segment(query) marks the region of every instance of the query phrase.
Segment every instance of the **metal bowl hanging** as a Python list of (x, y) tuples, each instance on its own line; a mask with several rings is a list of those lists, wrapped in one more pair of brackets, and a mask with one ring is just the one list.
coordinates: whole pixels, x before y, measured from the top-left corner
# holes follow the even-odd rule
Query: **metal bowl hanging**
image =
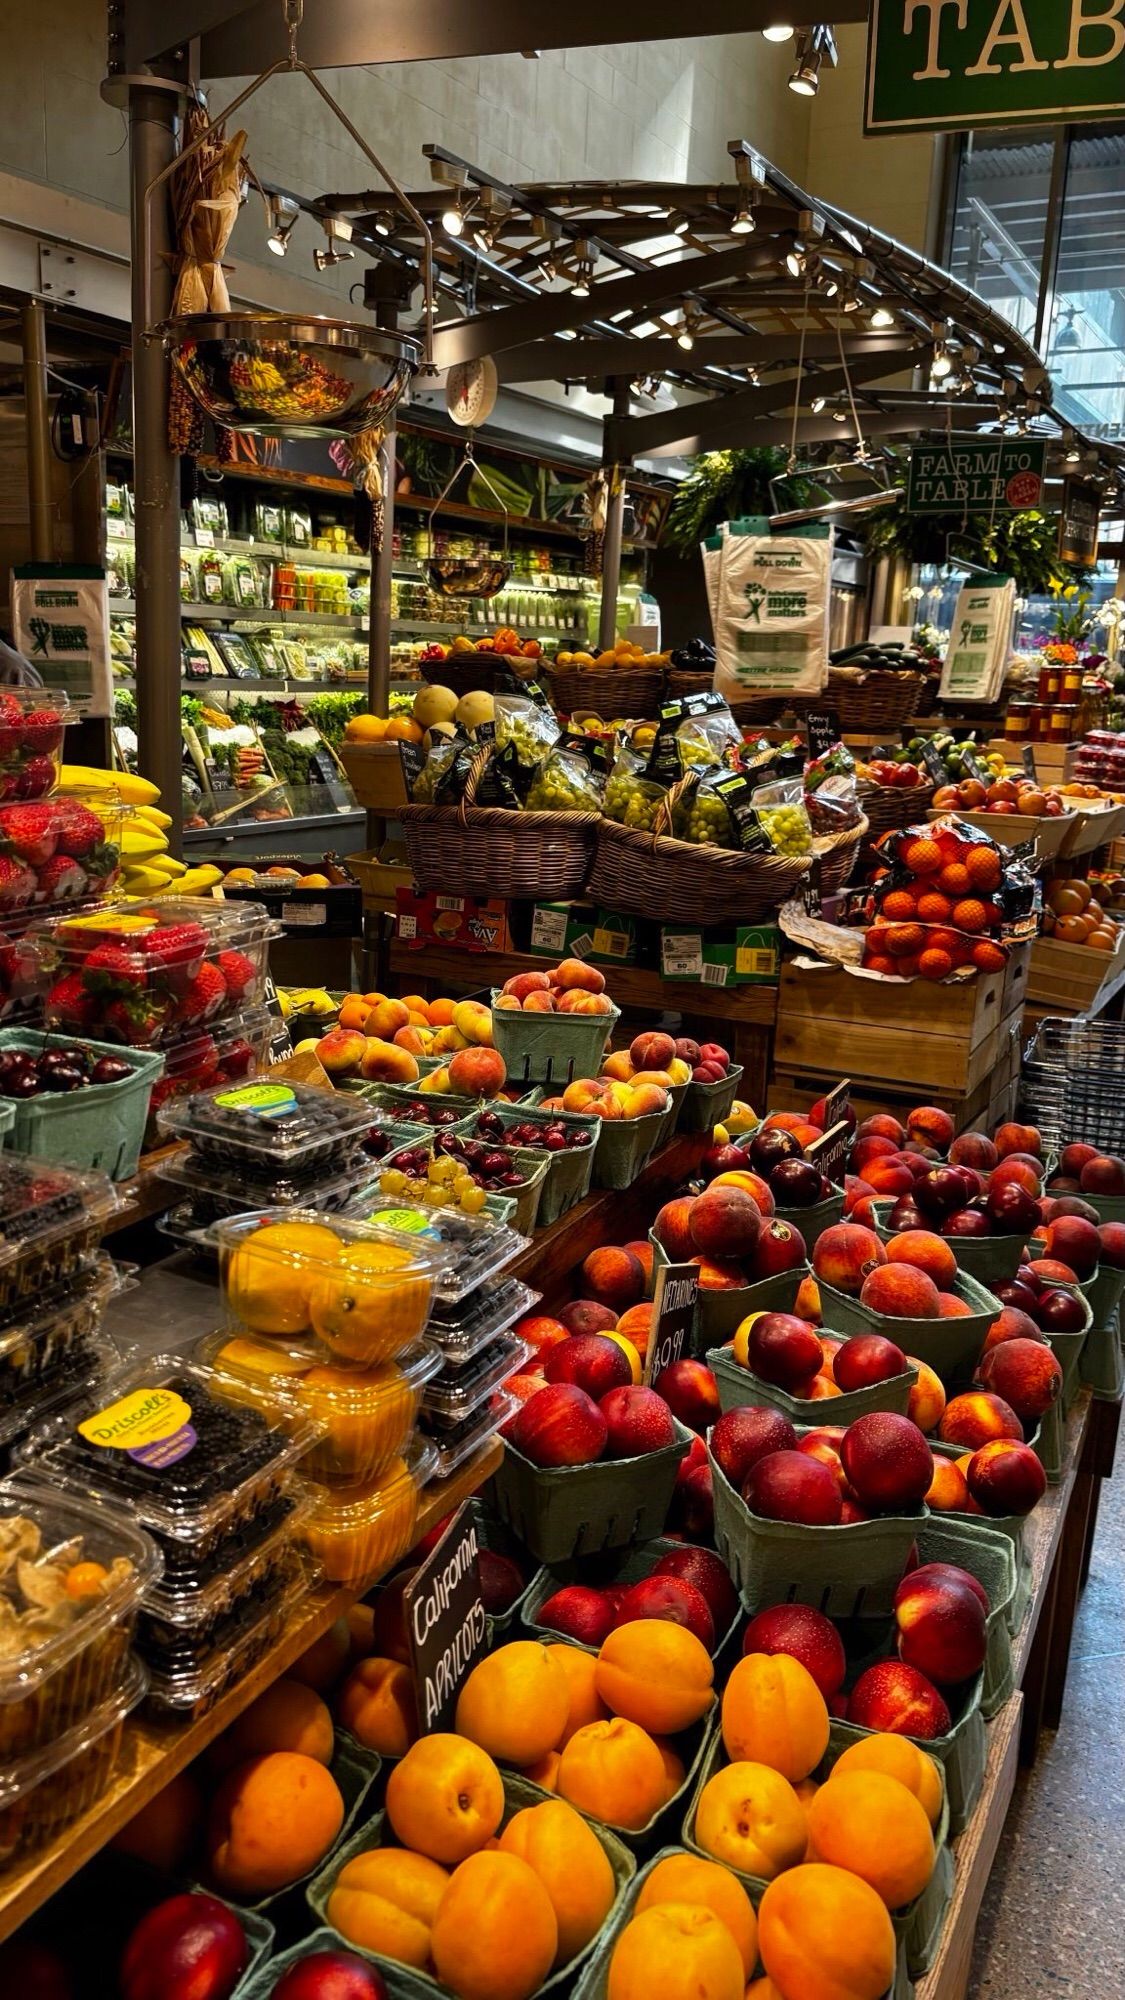
[(270, 436), (353, 435), (387, 420), (418, 368), (422, 348), (415, 338), (365, 325), (319, 317), (252, 312), (195, 314), (166, 322), (161, 329), (173, 364), (196, 402), (213, 422), (228, 429)]
[[(487, 600), (497, 595), (510, 580), (514, 565), (508, 554), (508, 511), (499, 493), (475, 458), (471, 438), (466, 441), (464, 454), (434, 504), (429, 521), (430, 552), (422, 561), (427, 580), (434, 592), (449, 600)], [(496, 501), (498, 511), (503, 515), (504, 535), (502, 551), (468, 556), (437, 556), (434, 551), (433, 524), (440, 507), (464, 471), (471, 466)]]

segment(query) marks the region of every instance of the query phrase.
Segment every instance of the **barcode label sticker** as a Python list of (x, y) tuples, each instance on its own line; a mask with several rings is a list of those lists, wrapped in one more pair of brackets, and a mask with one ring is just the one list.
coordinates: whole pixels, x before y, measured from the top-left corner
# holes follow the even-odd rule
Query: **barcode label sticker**
[(581, 959), (585, 958), (595, 947), (594, 935), (587, 933), (583, 933), (573, 939), (571, 947), (571, 951), (574, 957)]
[(703, 976), (702, 941), (699, 933), (674, 934), (666, 933), (662, 936), (661, 949), (661, 967), (663, 977), (701, 980)]
[(452, 897), (443, 897), (439, 895), (435, 898), (436, 908), (441, 911), (460, 913), (464, 908), (464, 898)]
[(703, 962), (701, 977), (703, 985), (714, 987), (725, 987), (727, 983), (730, 969), (725, 963)]
[(282, 904), (281, 915), (282, 922), (293, 927), (315, 927), (323, 925), (327, 918), (327, 907), (324, 903), (302, 904), (287, 902)]
[(626, 934), (595, 928), (593, 935), (593, 950), (598, 956), (603, 957), (622, 959), (626, 957), (629, 945), (629, 940)]

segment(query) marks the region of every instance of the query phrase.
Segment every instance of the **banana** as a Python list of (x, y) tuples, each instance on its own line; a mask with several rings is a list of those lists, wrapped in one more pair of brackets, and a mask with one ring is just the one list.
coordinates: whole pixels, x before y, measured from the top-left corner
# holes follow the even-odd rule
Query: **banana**
[(127, 893), (147, 895), (157, 893), (172, 893), (173, 887), (166, 877), (147, 866), (131, 866), (124, 871), (123, 882)]
[(188, 872), (186, 864), (169, 854), (162, 854), (149, 857), (144, 865), (161, 874), (170, 880), (179, 877)]
[(159, 802), (160, 792), (157, 786), (135, 774), (98, 768), (64, 764), (61, 769), (60, 784), (64, 791), (87, 790), (98, 792), (117, 793), (127, 804), (156, 806)]
[(172, 816), (153, 806), (145, 805), (139, 805), (134, 807), (131, 817), (135, 820), (139, 820), (149, 825), (159, 831), (167, 831), (173, 825)]
[(128, 860), (143, 863), (148, 859), (165, 851), (168, 844), (166, 838), (161, 834), (149, 829), (142, 831), (126, 826), (121, 837), (121, 851)]

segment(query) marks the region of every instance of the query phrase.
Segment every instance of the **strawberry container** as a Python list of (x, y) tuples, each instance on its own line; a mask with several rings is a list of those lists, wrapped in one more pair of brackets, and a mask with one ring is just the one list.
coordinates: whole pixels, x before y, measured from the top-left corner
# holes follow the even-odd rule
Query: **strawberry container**
[(25, 946), (39, 961), (48, 1027), (140, 1048), (162, 1048), (195, 1038), (213, 1025), (263, 1002), (269, 941), (281, 931), (257, 904), (233, 906), (172, 898), (128, 899), (73, 917), (37, 918), (30, 926)]
[(112, 892), (119, 878), (125, 813), (122, 806), (100, 803), (97, 812), (77, 798), (61, 797), (25, 804), (0, 804), (0, 919), (10, 931), (17, 924), (69, 904), (91, 905)]
[[(14, 1100), (14, 1123), (3, 1144), (38, 1161), (55, 1161), (84, 1170), (99, 1169), (115, 1181), (127, 1179), (137, 1171), (147, 1121), (151, 1094), (164, 1066), (161, 1054), (83, 1039), (77, 1048), (79, 1072), (84, 1058), (89, 1070), (88, 1079), (72, 1088), (46, 1087), (35, 1095)], [(9, 1052), (39, 1057), (50, 1051), (67, 1051), (75, 1047), (66, 1037), (18, 1027), (0, 1030), (0, 1067)], [(101, 1060), (126, 1073), (102, 1082), (92, 1081)], [(0, 1073), (0, 1091), (10, 1087), (9, 1080)]]
[(197, 1091), (218, 1088), (221, 1084), (242, 1082), (269, 1068), (269, 1056), (275, 1021), (266, 1007), (252, 1007), (167, 1048), (163, 1074), (153, 1088), (145, 1134), (145, 1146), (152, 1147), (160, 1143), (159, 1111), (165, 1103), (193, 1095)]
[(66, 725), (79, 719), (63, 690), (43, 688), (6, 687), (0, 690), (0, 803), (35, 801), (47, 798), (57, 787)]
[(88, 1269), (104, 1229), (119, 1204), (109, 1179), (100, 1172), (81, 1173), (6, 1152), (0, 1154), (0, 1323), (7, 1324), (16, 1313), (77, 1281)]

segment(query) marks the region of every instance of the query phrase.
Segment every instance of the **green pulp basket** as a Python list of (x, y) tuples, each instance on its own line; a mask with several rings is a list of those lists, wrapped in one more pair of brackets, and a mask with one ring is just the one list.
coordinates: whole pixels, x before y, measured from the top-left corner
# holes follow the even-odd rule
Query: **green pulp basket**
[(1064, 1419), (1068, 1416), (1081, 1384), (1081, 1359), (1088, 1335), (1088, 1328), (1075, 1333), (1051, 1333), (1048, 1337), (1050, 1345), (1063, 1370), (1063, 1384), (1060, 1402)]
[(805, 1242), (807, 1251), (811, 1252), (822, 1233), (842, 1221), (846, 1197), (843, 1189), (835, 1189), (832, 1193), (822, 1201), (803, 1208), (776, 1207), (775, 1212), (776, 1219), (786, 1221), (800, 1232)]
[[(7, 1104), (15, 1116), (2, 1130), (4, 1147), (36, 1159), (60, 1163), (79, 1170), (101, 1169), (113, 1180), (129, 1179), (138, 1169), (152, 1089), (164, 1068), (164, 1054), (86, 1040), (82, 1043), (95, 1061), (108, 1055), (126, 1062), (133, 1073), (119, 1082), (91, 1085), (71, 1093), (48, 1093)], [(18, 1028), (0, 1030), (0, 1049), (39, 1053), (48, 1048), (69, 1046), (74, 1038)]]
[[(933, 1739), (910, 1738), (921, 1749), (943, 1765), (949, 1805), (949, 1832), (951, 1839), (961, 1832), (971, 1816), (981, 1792), (988, 1755), (987, 1735), (980, 1705), (982, 1675), (978, 1675), (962, 1692), (961, 1707), (949, 1731), (943, 1736)], [(848, 1745), (877, 1733), (854, 1723), (833, 1720), (830, 1727), (830, 1755), (834, 1749), (837, 1756)]]
[[(539, 1611), (554, 1593), (570, 1584), (631, 1584), (649, 1576), (660, 1558), (683, 1547), (682, 1543), (658, 1537), (615, 1558), (601, 1560), (592, 1566), (568, 1564), (552, 1569), (545, 1567), (538, 1572), (523, 1600), (522, 1624), (546, 1644), (565, 1643), (595, 1656), (598, 1650), (539, 1621)], [(744, 1621), (745, 1615), (740, 1605), (729, 1627), (716, 1636), (713, 1658), (724, 1656)]]
[(730, 1345), (708, 1351), (706, 1361), (716, 1378), (719, 1388), (721, 1407), (724, 1412), (748, 1404), (778, 1409), (794, 1423), (808, 1425), (817, 1411), (822, 1411), (827, 1422), (846, 1425), (873, 1411), (891, 1411), (905, 1415), (911, 1391), (917, 1379), (917, 1370), (912, 1366), (892, 1379), (864, 1388), (840, 1394), (821, 1403), (798, 1397), (763, 1380), (735, 1360)]
[(1099, 1266), (1093, 1277), (1084, 1283), (1081, 1288), (1090, 1306), (1093, 1324), (1100, 1327), (1108, 1326), (1115, 1318), (1125, 1289), (1125, 1270), (1107, 1266)]
[[(602, 1120), (574, 1113), (543, 1111), (537, 1106), (514, 1105), (498, 1101), (483, 1108), (496, 1113), (506, 1129), (521, 1124), (533, 1124), (541, 1128), (556, 1122), (571, 1130), (580, 1130), (589, 1134), (589, 1144), (546, 1155), (549, 1164), (542, 1185), (536, 1227), (548, 1227), (586, 1196), (590, 1189), (599, 1134), (604, 1129)], [(475, 1120), (473, 1116), (465, 1125), (465, 1134), (472, 1135)]]
[(744, 1072), (742, 1066), (732, 1066), (725, 1077), (713, 1083), (691, 1082), (687, 1087), (679, 1115), (679, 1130), (692, 1133), (709, 1133), (715, 1124), (722, 1122), (731, 1110), (736, 1099)]
[[(374, 1847), (397, 1845), (384, 1811), (371, 1816), (332, 1857), (308, 1885), (305, 1898), (315, 1920), (326, 1927), (334, 1948), (339, 1949), (343, 1935), (331, 1927), (328, 1915), (329, 1900), (344, 1863)], [(609, 1859), (614, 1874), (615, 1900), (606, 1921), (610, 1921), (636, 1869), (635, 1857), (623, 1838), (597, 1821), (588, 1821)], [(377, 1964), (385, 1976), (396, 1968), (407, 1973), (413, 1984), (406, 1990), (410, 2000), (436, 2000), (451, 1990), (432, 1977), (397, 1966), (397, 1962), (342, 1939), (346, 1947)], [(532, 1783), (512, 1773), (504, 1773), (504, 1826), (521, 1811), (542, 1804), (550, 1795)], [(594, 1940), (536, 1989), (537, 1995), (567, 1992), (576, 1973), (595, 1948)]]
[[(960, 1237), (947, 1239), (955, 1253), (959, 1269), (986, 1287), (1013, 1279), (1019, 1267), (1023, 1250), (1029, 1239), (1028, 1235), (999, 1236), (976, 1238)], [(885, 1243), (896, 1233), (887, 1220), (895, 1202), (886, 1200), (873, 1203), (876, 1232)]]
[(498, 1008), (499, 991), (492, 990), (493, 1043), (505, 1063), (510, 1083), (544, 1083), (560, 1093), (571, 1080), (594, 1078), (600, 1071), (605, 1049), (621, 1016), (617, 1007), (599, 1014), (529, 1012)]
[(953, 1286), (955, 1294), (973, 1309), (963, 1317), (932, 1319), (901, 1318), (881, 1314), (861, 1305), (858, 1298), (841, 1292), (819, 1280), (823, 1321), (832, 1332), (845, 1334), (878, 1333), (895, 1342), (914, 1359), (926, 1363), (938, 1373), (947, 1388), (970, 1380), (990, 1326), (1001, 1310), (1001, 1303), (977, 1280), (959, 1270)]
[(592, 1464), (553, 1468), (538, 1468), (507, 1440), (504, 1458), (491, 1483), (491, 1503), (498, 1516), (541, 1562), (552, 1565), (658, 1537), (665, 1526), (679, 1467), (691, 1446), (693, 1433), (677, 1421), (675, 1443), (635, 1458), (598, 1461)]
[(602, 1189), (622, 1190), (630, 1186), (663, 1141), (668, 1117), (666, 1112), (656, 1111), (634, 1119), (603, 1120), (597, 1141), (593, 1169), (594, 1183)]
[(0, 1099), (0, 1143), (10, 1133), (15, 1123), (16, 1105), (14, 1100)]
[(780, 1603), (805, 1603), (835, 1619), (883, 1616), (892, 1612), (894, 1595), (904, 1575), (917, 1532), (930, 1517), (924, 1505), (912, 1513), (823, 1527), (770, 1520), (753, 1514), (708, 1452), (713, 1476), (716, 1546), (735, 1581), (749, 1613)]
[(1080, 1369), (1082, 1382), (1099, 1398), (1115, 1400), (1121, 1396), (1123, 1367), (1118, 1316), (1106, 1326), (1089, 1330), (1081, 1352)]
[(978, 1579), (989, 1597), (990, 1609), (987, 1620), (988, 1650), (982, 1676), (981, 1713), (989, 1721), (1011, 1695), (1014, 1685), (1011, 1639), (1018, 1627), (1012, 1622), (1019, 1591), (1019, 1572), (1015, 1550), (1006, 1535), (989, 1532), (978, 1523), (969, 1531), (962, 1524), (963, 1517), (955, 1515), (932, 1515), (916, 1536), (921, 1564), (943, 1562), (964, 1569)]
[[(795, 1269), (745, 1286), (727, 1290), (699, 1290), (693, 1334), (693, 1351), (700, 1357), (711, 1347), (720, 1346), (731, 1340), (744, 1318), (759, 1311), (792, 1311), (802, 1280), (811, 1273), (809, 1265), (805, 1263)], [(654, 1271), (671, 1261), (663, 1247), (650, 1229), (649, 1240), (652, 1247)]]

